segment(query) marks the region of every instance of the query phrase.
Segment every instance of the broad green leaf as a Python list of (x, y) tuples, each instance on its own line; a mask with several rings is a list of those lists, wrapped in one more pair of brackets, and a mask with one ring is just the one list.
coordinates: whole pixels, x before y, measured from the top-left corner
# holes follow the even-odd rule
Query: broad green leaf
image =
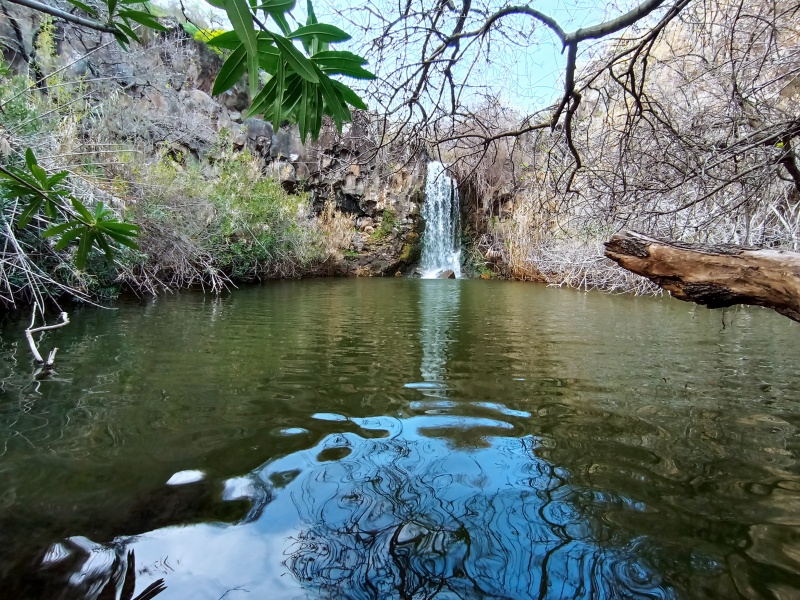
[(99, 17), (97, 11), (93, 8), (84, 3), (77, 0), (66, 0), (71, 4), (82, 10), (95, 18)]
[(308, 123), (307, 119), (308, 103), (310, 93), (309, 89), (311, 84), (304, 80), (301, 83), (302, 86), (297, 113), (297, 120), (301, 138), (301, 143), (304, 144), (308, 133)]
[(138, 231), (141, 229), (139, 225), (112, 220), (107, 220), (97, 225), (106, 230), (111, 231), (130, 236), (136, 236)]
[(45, 212), (46, 216), (52, 220), (57, 217), (57, 212), (55, 204), (49, 196), (45, 203)]
[(314, 24), (298, 28), (287, 37), (290, 39), (298, 39), (309, 42), (312, 38), (316, 38), (322, 42), (331, 43), (346, 41), (352, 38), (351, 36), (339, 28), (332, 25), (324, 24)]
[(250, 98), (254, 97), (257, 93), (258, 87), (258, 54), (257, 35), (253, 25), (253, 20), (247, 0), (224, 0), (225, 10), (234, 29), (245, 48), (247, 56), (247, 65), (249, 80)]
[(118, 28), (113, 34), (118, 43), (123, 50), (126, 51), (128, 50), (128, 37), (121, 31)]
[(367, 70), (362, 68), (361, 65), (365, 64), (366, 60), (359, 56), (347, 51), (323, 51), (312, 56), (311, 60), (327, 74), (340, 74), (359, 79), (375, 79), (375, 75)]
[(284, 35), (291, 33), (291, 28), (288, 23), (284, 14), (279, 12), (274, 12), (270, 14)]
[(307, 25), (313, 25), (318, 23), (313, 7), (312, 0), (307, 0)]
[(296, 4), (296, 0), (266, 0), (266, 1), (256, 6), (257, 9), (261, 9), (268, 13), (284, 13), (292, 11)]
[(34, 153), (31, 148), (27, 148), (25, 154), (26, 165), (30, 171), (31, 167), (38, 164)]
[(287, 77), (282, 101), (280, 111), (280, 117), (276, 117), (275, 108), (275, 100), (267, 113), (263, 117), (272, 121), (275, 128), (279, 127), (283, 120), (292, 116), (293, 112), (299, 101), (302, 91), (304, 80), (295, 74), (292, 74)]
[(205, 42), (207, 45), (219, 48), (233, 50), (239, 47), (242, 43), (235, 31), (227, 31), (211, 38)]
[(47, 187), (51, 188), (60, 182), (69, 175), (69, 171), (62, 171), (57, 173), (50, 177), (47, 181)]
[(340, 62), (344, 62), (348, 64), (353, 64), (359, 66), (365, 65), (368, 61), (364, 58), (358, 55), (348, 51), (327, 51), (318, 53), (314, 57), (315, 60), (322, 63), (326, 63), (331, 61)]
[(104, 252), (107, 262), (113, 262), (114, 258), (114, 254), (111, 248), (103, 235), (100, 234), (95, 236), (95, 239), (98, 245)]
[(117, 5), (117, 0), (107, 0), (106, 4), (108, 11), (109, 18), (110, 17), (112, 17), (115, 13), (115, 12)]
[(264, 86), (257, 96), (253, 100), (246, 116), (249, 117), (264, 111), (266, 106), (273, 101), (276, 90), (276, 81), (273, 76)]
[(212, 91), (212, 95), (217, 95), (222, 93), (234, 86), (241, 78), (247, 67), (246, 61), (247, 55), (244, 45), (240, 43), (238, 48), (227, 58), (215, 80)]
[(68, 221), (70, 222), (63, 223), (50, 227), (42, 233), (42, 238), (48, 238), (62, 233), (68, 229), (80, 224), (74, 221)]
[(286, 65), (285, 61), (281, 59), (278, 62), (277, 72), (274, 78), (275, 79), (276, 91), (272, 109), (271, 111), (272, 115), (273, 127), (276, 131), (280, 126), (282, 118), (282, 107), (285, 90), (286, 80)]
[(288, 36), (291, 31), (290, 27), (284, 13), (291, 11), (295, 5), (295, 0), (267, 0), (257, 7), (257, 9), (262, 9), (265, 15), (271, 16), (276, 23), (283, 34)]
[(289, 64), (296, 73), (305, 79), (313, 83), (319, 83), (319, 73), (312, 62), (307, 58), (293, 45), (291, 41), (284, 37), (274, 33), (271, 34), (283, 57)]
[(280, 58), (280, 51), (275, 46), (270, 43), (270, 45), (262, 44), (262, 40), (259, 40), (259, 66), (264, 70), (271, 75), (275, 75), (278, 67), (278, 62)]
[(312, 134), (312, 138), (315, 140), (317, 139), (322, 126), (323, 108), (323, 100), (322, 91), (320, 86), (315, 86), (314, 94), (312, 95), (313, 101), (313, 106), (311, 126), (310, 130)]
[(46, 185), (48, 177), (46, 171), (37, 164), (32, 164), (30, 167), (31, 172), (41, 185), (44, 186)]
[(80, 239), (77, 253), (75, 257), (74, 263), (77, 269), (82, 270), (86, 263), (90, 251), (93, 245), (95, 236), (93, 231), (91, 229), (84, 227)]
[(127, 9), (119, 11), (118, 15), (124, 19), (134, 21), (143, 25), (146, 27), (168, 33), (169, 29), (157, 21), (153, 15), (144, 11), (130, 10)]
[(77, 225), (65, 233), (54, 246), (54, 251), (59, 251), (65, 248), (74, 240), (83, 234), (86, 228), (74, 222), (71, 222), (70, 225)]
[(223, 0), (206, 0), (207, 3), (216, 8), (223, 9), (225, 8)]
[(123, 32), (128, 38), (132, 39), (138, 43), (141, 43), (141, 40), (134, 30), (126, 24), (122, 22), (118, 22), (114, 25)]
[(329, 113), (334, 119), (338, 130), (341, 131), (342, 123), (351, 121), (352, 117), (349, 109), (339, 93), (336, 90), (331, 83), (331, 79), (320, 72), (319, 75), (322, 94)]
[(364, 110), (368, 109), (367, 105), (363, 101), (352, 89), (339, 81), (332, 79), (331, 82), (347, 103), (356, 108)]
[(70, 198), (71, 202), (73, 206), (78, 213), (82, 218), (86, 224), (90, 224), (94, 222), (94, 219), (92, 215), (88, 210), (79, 200), (75, 198)]
[(39, 197), (36, 197), (27, 205), (20, 215), (18, 222), (18, 227), (23, 228), (29, 224), (33, 217), (39, 210), (43, 202), (43, 198)]
[(117, 232), (112, 232), (108, 231), (107, 235), (116, 242), (122, 245), (132, 249), (136, 250), (140, 247), (128, 237), (126, 237)]

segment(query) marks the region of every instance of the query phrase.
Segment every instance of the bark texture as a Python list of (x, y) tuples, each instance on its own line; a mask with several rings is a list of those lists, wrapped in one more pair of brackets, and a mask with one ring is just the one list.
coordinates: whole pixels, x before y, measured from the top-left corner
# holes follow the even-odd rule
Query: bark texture
[(712, 308), (719, 308), (739, 304), (759, 305), (773, 309), (795, 321), (800, 322), (800, 254), (787, 251), (759, 249), (745, 246), (723, 245), (712, 246), (661, 241), (638, 233), (627, 231), (614, 235), (605, 245), (605, 255), (624, 268), (649, 279), (681, 300), (693, 302)]

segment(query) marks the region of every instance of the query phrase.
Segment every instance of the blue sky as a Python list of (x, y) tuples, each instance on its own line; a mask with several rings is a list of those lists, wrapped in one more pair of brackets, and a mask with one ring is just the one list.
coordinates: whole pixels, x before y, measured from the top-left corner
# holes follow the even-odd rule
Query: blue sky
[[(499, 66), (470, 72), (470, 81), (483, 87), (499, 97), (504, 104), (523, 114), (532, 112), (547, 106), (557, 99), (563, 87), (564, 56), (557, 38), (546, 27), (540, 27), (531, 39), (531, 43), (523, 48), (503, 46), (497, 43), (491, 50)], [(568, 31), (600, 22), (626, 11), (634, 4), (634, 0), (621, 0), (617, 2), (605, 2), (598, 0), (541, 0), (528, 3), (533, 7), (553, 17)], [(314, 0), (315, 10), (321, 21), (337, 25), (356, 36), (351, 27), (335, 14), (336, 10), (358, 11), (368, 0)], [(216, 10), (201, 0), (194, 0), (183, 3), (192, 10), (210, 16), (216, 14), (221, 22), (226, 22), (224, 12)], [(381, 7), (382, 15), (391, 16), (397, 13), (397, 0), (371, 0), (372, 5)], [(298, 21), (305, 22), (305, 0), (299, 0), (293, 14)], [(513, 3), (507, 2), (490, 2), (493, 10)], [(160, 0), (159, 5), (176, 6), (175, 0)]]

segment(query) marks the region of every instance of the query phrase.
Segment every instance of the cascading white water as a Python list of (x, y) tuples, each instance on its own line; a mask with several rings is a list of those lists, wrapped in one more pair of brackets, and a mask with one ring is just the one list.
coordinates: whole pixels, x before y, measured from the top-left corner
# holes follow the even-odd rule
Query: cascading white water
[(452, 270), (457, 278), (461, 277), (460, 258), (460, 214), (458, 194), (455, 180), (448, 176), (442, 163), (434, 161), (427, 165), (427, 176), (422, 214), (425, 221), (425, 230), (423, 234), (421, 264), (422, 278), (435, 278), (447, 270)]

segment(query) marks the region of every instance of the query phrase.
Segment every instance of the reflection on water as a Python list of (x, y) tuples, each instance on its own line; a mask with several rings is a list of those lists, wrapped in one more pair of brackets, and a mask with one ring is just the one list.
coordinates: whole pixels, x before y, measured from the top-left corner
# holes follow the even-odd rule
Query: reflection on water
[(427, 388), (425, 395), (436, 397), (446, 397), (444, 381), (445, 377), (448, 345), (453, 342), (453, 329), (458, 326), (461, 288), (458, 282), (450, 280), (424, 280), (421, 284), (418, 306), (420, 313), (420, 342), (422, 350), (420, 373), (423, 381), (434, 384)]
[(57, 342), (64, 349), (55, 378), (32, 382), (26, 348), (15, 341), (25, 322), (6, 324), (0, 342), (0, 529), (0, 581), (2, 597), (135, 600), (178, 598), (796, 598), (800, 589), (800, 383), (797, 326), (760, 310), (728, 313), (724, 328), (714, 313), (669, 300), (655, 301), (548, 290), (539, 286), (461, 281), (359, 281), (282, 282), (213, 300), (193, 295), (162, 299), (144, 308), (123, 304), (117, 312), (77, 311)]
[[(601, 518), (610, 508), (619, 513), (646, 511), (647, 507), (625, 497), (570, 483), (570, 472), (537, 457), (540, 442), (534, 437), (494, 437), (489, 448), (456, 451), (444, 436), (431, 437), (424, 432), (434, 429), (440, 433), (451, 427), (504, 430), (504, 422), (455, 415), (404, 419), (381, 418), (349, 420), (359, 431), (328, 436), (315, 446), (271, 462), (245, 476), (225, 481), (224, 500), (248, 499), (252, 505), (246, 518), (235, 525), (200, 525), (162, 529), (100, 546), (80, 537), (53, 545), (44, 559), (48, 568), (61, 561), (75, 560), (67, 597), (96, 598), (106, 586), (118, 588), (136, 561), (135, 594), (166, 585), (177, 597), (217, 598), (233, 589), (260, 597), (294, 597), (298, 587), (315, 596), (337, 598), (425, 598), (434, 596), (472, 598), (527, 598), (676, 597), (647, 557), (660, 551), (650, 539), (624, 534)], [(709, 562), (704, 568), (720, 569)]]

